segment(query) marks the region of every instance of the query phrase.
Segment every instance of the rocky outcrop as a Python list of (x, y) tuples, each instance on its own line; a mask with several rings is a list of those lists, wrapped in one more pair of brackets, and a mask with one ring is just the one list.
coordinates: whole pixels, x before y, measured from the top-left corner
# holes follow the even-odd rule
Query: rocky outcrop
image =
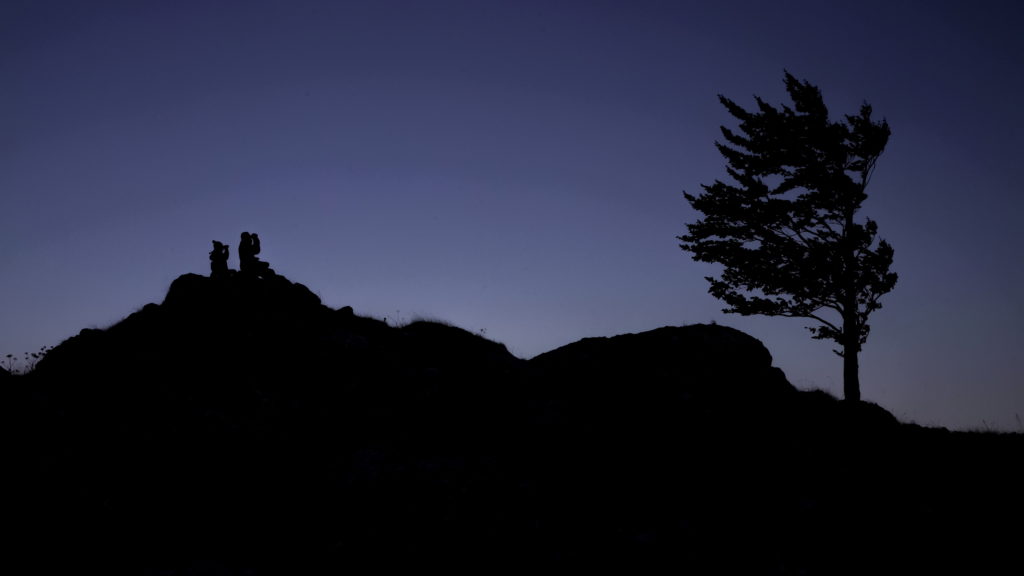
[(771, 355), (761, 342), (735, 329), (714, 325), (692, 325), (680, 327), (665, 327), (637, 334), (627, 334), (604, 338), (588, 338), (541, 355), (531, 360), (532, 375), (550, 397), (569, 404), (589, 398), (598, 405), (595, 410), (620, 409), (629, 404), (638, 403), (648, 406), (674, 406), (677, 410), (685, 405), (698, 405), (705, 409), (720, 407), (729, 410), (756, 405), (765, 410), (790, 400), (796, 391), (778, 368), (773, 367)]

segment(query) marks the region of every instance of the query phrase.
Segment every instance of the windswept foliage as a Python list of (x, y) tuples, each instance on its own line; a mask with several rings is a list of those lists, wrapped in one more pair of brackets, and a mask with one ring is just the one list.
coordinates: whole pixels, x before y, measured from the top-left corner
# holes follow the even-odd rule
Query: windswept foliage
[(785, 73), (785, 85), (793, 106), (774, 107), (757, 96), (755, 110), (746, 110), (725, 96), (718, 97), (729, 113), (739, 121), (738, 131), (722, 126), (723, 142), (716, 142), (732, 182), (715, 181), (699, 196), (683, 193), (694, 209), (705, 217), (687, 226), (687, 234), (677, 237), (697, 261), (723, 264), (720, 278), (708, 277), (710, 293), (728, 305), (724, 312), (814, 319), (818, 324), (809, 328), (815, 338), (835, 340), (844, 359), (844, 394), (848, 400), (860, 400), (857, 356), (869, 333), (868, 315), (881, 307), (880, 297), (893, 289), (898, 276), (889, 270), (894, 256), (891, 244), (877, 238), (877, 225), (872, 219), (854, 220), (867, 195), (866, 187), (891, 134), (887, 121), (872, 121), (872, 107), (865, 102), (857, 115), (846, 115), (842, 121), (831, 121), (819, 88)]

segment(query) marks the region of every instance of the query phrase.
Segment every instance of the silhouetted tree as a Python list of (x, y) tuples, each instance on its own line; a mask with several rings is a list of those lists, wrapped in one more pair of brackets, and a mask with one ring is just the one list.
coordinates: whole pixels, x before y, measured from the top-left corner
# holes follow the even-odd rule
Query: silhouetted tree
[(844, 359), (844, 398), (859, 401), (858, 354), (869, 333), (868, 315), (882, 306), (878, 298), (893, 289), (898, 276), (890, 270), (894, 249), (885, 240), (876, 240), (877, 224), (872, 220), (857, 222), (854, 218), (867, 196), (865, 190), (891, 132), (886, 121), (872, 122), (872, 107), (865, 102), (857, 115), (845, 115), (843, 121), (831, 122), (819, 88), (785, 73), (785, 86), (794, 106), (777, 108), (755, 96), (757, 108), (749, 112), (721, 94), (718, 99), (740, 123), (738, 132), (722, 126), (725, 143), (717, 142), (733, 184), (715, 180), (700, 196), (683, 195), (704, 218), (687, 225), (687, 234), (677, 237), (681, 248), (692, 253), (694, 260), (725, 265), (720, 278), (708, 277), (710, 293), (730, 306), (723, 312), (816, 319), (819, 325), (808, 328), (816, 339), (832, 339), (841, 346), (836, 352)]

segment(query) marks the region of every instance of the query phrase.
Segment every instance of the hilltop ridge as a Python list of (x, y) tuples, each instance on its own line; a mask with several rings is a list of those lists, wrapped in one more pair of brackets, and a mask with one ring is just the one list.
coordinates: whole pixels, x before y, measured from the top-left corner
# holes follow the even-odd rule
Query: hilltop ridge
[(900, 423), (881, 407), (794, 389), (761, 342), (737, 330), (719, 325), (667, 326), (640, 333), (580, 340), (526, 361), (515, 357), (503, 345), (454, 326), (423, 321), (397, 326), (324, 305), (312, 291), (279, 275), (206, 277), (188, 273), (173, 281), (162, 303), (146, 305), (106, 330), (86, 329), (49, 351), (30, 374), (13, 378), (9, 417), (20, 434), (16, 515), (23, 527), (18, 544), (50, 569), (83, 565), (176, 573), (213, 562), (227, 573), (293, 571), (298, 566), (336, 571), (369, 563), (382, 566), (624, 565), (775, 574), (827, 574), (911, 570), (934, 565), (976, 567), (978, 561), (1002, 561), (1012, 556), (992, 518), (1024, 511), (1022, 496), (1012, 479), (1022, 443), (1018, 435), (968, 435)]

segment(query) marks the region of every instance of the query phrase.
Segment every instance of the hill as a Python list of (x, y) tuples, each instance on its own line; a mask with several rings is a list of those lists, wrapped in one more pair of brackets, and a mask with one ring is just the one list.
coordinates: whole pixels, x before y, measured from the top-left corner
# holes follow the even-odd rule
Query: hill
[(161, 304), (149, 304), (106, 330), (85, 330), (51, 350), (28, 375), (5, 377), (14, 442), (14, 487), (7, 493), (18, 535), (10, 544), (41, 571), (94, 569), (140, 573), (331, 573), (368, 566), (491, 570), (512, 567), (586, 568), (595, 566), (770, 574), (917, 573), (939, 568), (980, 572), (1015, 561), (1024, 509), (1018, 466), (1024, 445), (1021, 435), (956, 433), (901, 423), (877, 405), (843, 403), (823, 393), (796, 391), (761, 342), (735, 329), (712, 325), (664, 327), (647, 332), (581, 340), (527, 361), (512, 356), (503, 345), (442, 322), (416, 322), (401, 327), (324, 305), (307, 287), (280, 276), (211, 278), (189, 274), (174, 280)]

